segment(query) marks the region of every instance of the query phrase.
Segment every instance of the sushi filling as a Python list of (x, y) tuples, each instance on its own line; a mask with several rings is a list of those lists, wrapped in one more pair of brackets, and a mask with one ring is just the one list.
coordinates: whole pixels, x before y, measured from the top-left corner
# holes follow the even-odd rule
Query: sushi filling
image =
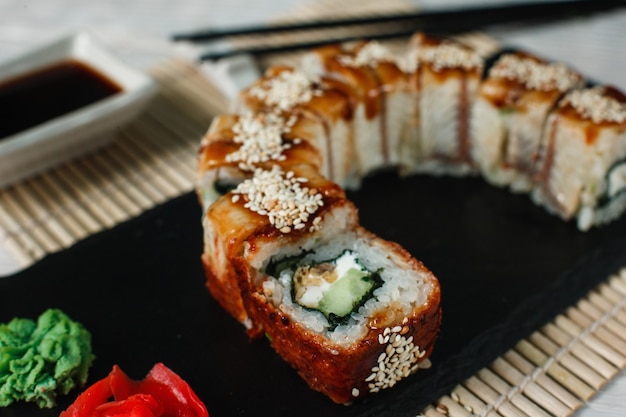
[(606, 175), (606, 182), (607, 184), (605, 192), (598, 199), (598, 207), (602, 208), (610, 205), (612, 201), (616, 199), (626, 192), (626, 160), (620, 160), (613, 164), (609, 169)]
[(278, 264), (284, 267), (283, 271), (276, 271), (282, 275), (287, 269), (292, 274), (292, 300), (307, 310), (318, 310), (328, 319), (330, 331), (341, 324), (345, 324), (350, 319), (350, 314), (371, 298), (375, 289), (382, 285), (382, 280), (378, 271), (374, 272), (370, 271), (362, 265), (352, 251), (346, 250), (338, 258), (311, 264), (293, 259), (290, 263), (284, 260)]
[(214, 184), (214, 189), (217, 194), (221, 196), (235, 189), (242, 180), (241, 179), (225, 178), (218, 178)]
[(237, 170), (222, 168), (220, 168), (207, 174), (205, 174), (201, 181), (201, 185), (199, 189), (204, 211), (207, 211), (210, 205), (222, 196), (235, 189), (240, 183), (246, 179), (245, 174), (241, 174)]
[(626, 161), (620, 161), (611, 167), (607, 175), (608, 189), (608, 194), (610, 198), (612, 198), (625, 191), (626, 191)]

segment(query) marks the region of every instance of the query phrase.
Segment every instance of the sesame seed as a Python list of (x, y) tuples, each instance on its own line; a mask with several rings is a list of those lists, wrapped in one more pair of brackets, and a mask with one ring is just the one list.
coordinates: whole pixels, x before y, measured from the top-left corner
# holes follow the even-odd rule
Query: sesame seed
[(351, 67), (356, 67), (373, 66), (380, 62), (389, 62), (395, 60), (390, 50), (377, 41), (368, 42), (354, 54), (342, 54), (337, 56), (337, 60), (343, 65)]
[(287, 120), (276, 113), (264, 113), (254, 114), (250, 111), (240, 115), (232, 130), (234, 134), (233, 141), (241, 145), (237, 150), (225, 156), (226, 162), (238, 162), (241, 169), (247, 171), (253, 171), (256, 165), (272, 160), (277, 161), (285, 160), (284, 151), (291, 148), (293, 144), (283, 141), (283, 135), (290, 132), (291, 128), (296, 121), (293, 117)]
[(353, 388), (351, 393), (352, 393), (353, 398), (354, 397), (358, 397), (360, 393), (359, 389), (355, 388)]
[(560, 63), (547, 63), (539, 62), (533, 59), (510, 54), (507, 54), (502, 56), (490, 70), (489, 75), (492, 77), (503, 78), (519, 82), (527, 88), (532, 90), (547, 91), (556, 90), (564, 92), (574, 87), (581, 81), (581, 77), (576, 73)]
[(278, 109), (285, 111), (292, 109), (296, 105), (308, 102), (316, 95), (322, 94), (319, 87), (320, 81), (319, 77), (301, 70), (292, 69), (288, 71), (283, 71), (275, 76), (265, 80), (261, 84), (253, 86), (249, 90), (249, 94), (262, 100), (267, 104)]
[[(412, 343), (413, 337), (406, 338), (402, 333), (404, 326), (394, 326), (393, 328), (387, 327), (378, 335), (378, 342), (382, 345), (386, 345), (384, 351), (379, 354), (376, 365), (371, 368), (370, 373), (366, 378), (364, 382), (371, 382), (367, 385), (371, 392), (376, 392), (381, 389), (389, 388), (393, 386), (400, 380), (408, 376), (418, 369), (418, 358), (425, 355), (425, 351), (420, 351), (420, 349)], [(403, 321), (403, 325), (409, 322)]]
[(622, 123), (626, 122), (626, 104), (605, 95), (605, 89), (601, 87), (594, 87), (588, 89), (571, 91), (561, 102), (559, 107), (571, 106), (584, 118), (589, 119), (595, 123), (607, 122)]
[(422, 46), (418, 48), (414, 58), (419, 62), (423, 62), (428, 63), (437, 71), (448, 68), (460, 68), (466, 70), (481, 69), (483, 65), (483, 60), (476, 52), (468, 48), (449, 42), (444, 42), (440, 44), (432, 46)]
[[(286, 234), (291, 232), (296, 226), (292, 227), (295, 220), (299, 219), (298, 225), (307, 222), (311, 214), (315, 213), (319, 207), (323, 206), (322, 194), (318, 193), (312, 195), (303, 191), (301, 186), (303, 182), (294, 177), (293, 172), (285, 174), (279, 166), (275, 165), (269, 170), (255, 169), (253, 177), (242, 181), (233, 192), (232, 202), (236, 202), (241, 196), (246, 202), (243, 206), (254, 212), (268, 217), (270, 223), (277, 229)], [(320, 226), (318, 220), (313, 222), (309, 229), (317, 230)], [(288, 209), (291, 203), (293, 210)], [(296, 229), (302, 229), (304, 225)]]

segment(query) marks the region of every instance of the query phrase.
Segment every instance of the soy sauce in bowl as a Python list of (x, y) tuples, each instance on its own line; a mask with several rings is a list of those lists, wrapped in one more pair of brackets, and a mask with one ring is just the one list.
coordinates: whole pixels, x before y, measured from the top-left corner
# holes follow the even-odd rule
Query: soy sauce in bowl
[(26, 74), (0, 83), (0, 116), (2, 120), (0, 124), (0, 140), (108, 97), (122, 91), (121, 87), (114, 82), (86, 64), (79, 61), (70, 59), (62, 61)]

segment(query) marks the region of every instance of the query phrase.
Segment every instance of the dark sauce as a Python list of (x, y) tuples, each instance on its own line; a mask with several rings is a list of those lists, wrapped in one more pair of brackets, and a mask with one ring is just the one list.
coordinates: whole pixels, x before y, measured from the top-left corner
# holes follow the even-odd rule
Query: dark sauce
[(10, 136), (108, 97), (121, 91), (121, 87), (91, 67), (81, 62), (74, 60), (67, 60), (0, 83), (0, 139)]

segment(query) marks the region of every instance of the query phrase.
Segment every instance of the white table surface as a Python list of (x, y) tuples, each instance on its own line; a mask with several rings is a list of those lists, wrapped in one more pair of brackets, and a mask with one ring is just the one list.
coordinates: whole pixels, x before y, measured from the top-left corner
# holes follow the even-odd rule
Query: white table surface
[[(104, 43), (113, 48), (120, 57), (136, 67), (145, 68), (173, 53), (193, 55), (194, 50), (176, 48), (168, 41), (172, 33), (208, 27), (224, 27), (263, 22), (285, 13), (306, 2), (305, 0), (117, 0), (0, 0), (0, 63), (60, 36), (77, 31), (89, 31)], [(605, 13), (590, 17), (532, 27), (512, 26), (489, 28), (487, 32), (509, 45), (528, 49), (546, 57), (569, 64), (590, 78), (615, 85), (626, 92), (626, 8), (622, 11)], [(576, 412), (576, 417), (605, 417), (626, 416), (626, 373), (622, 372), (620, 376), (610, 383), (582, 409)], [(473, 3), (461, 0), (411, 0), (415, 4), (423, 8), (466, 6)], [(0, 276), (14, 270), (16, 266), (10, 257), (0, 249)], [(498, 1), (474, 0), (473, 4), (498, 3)]]

